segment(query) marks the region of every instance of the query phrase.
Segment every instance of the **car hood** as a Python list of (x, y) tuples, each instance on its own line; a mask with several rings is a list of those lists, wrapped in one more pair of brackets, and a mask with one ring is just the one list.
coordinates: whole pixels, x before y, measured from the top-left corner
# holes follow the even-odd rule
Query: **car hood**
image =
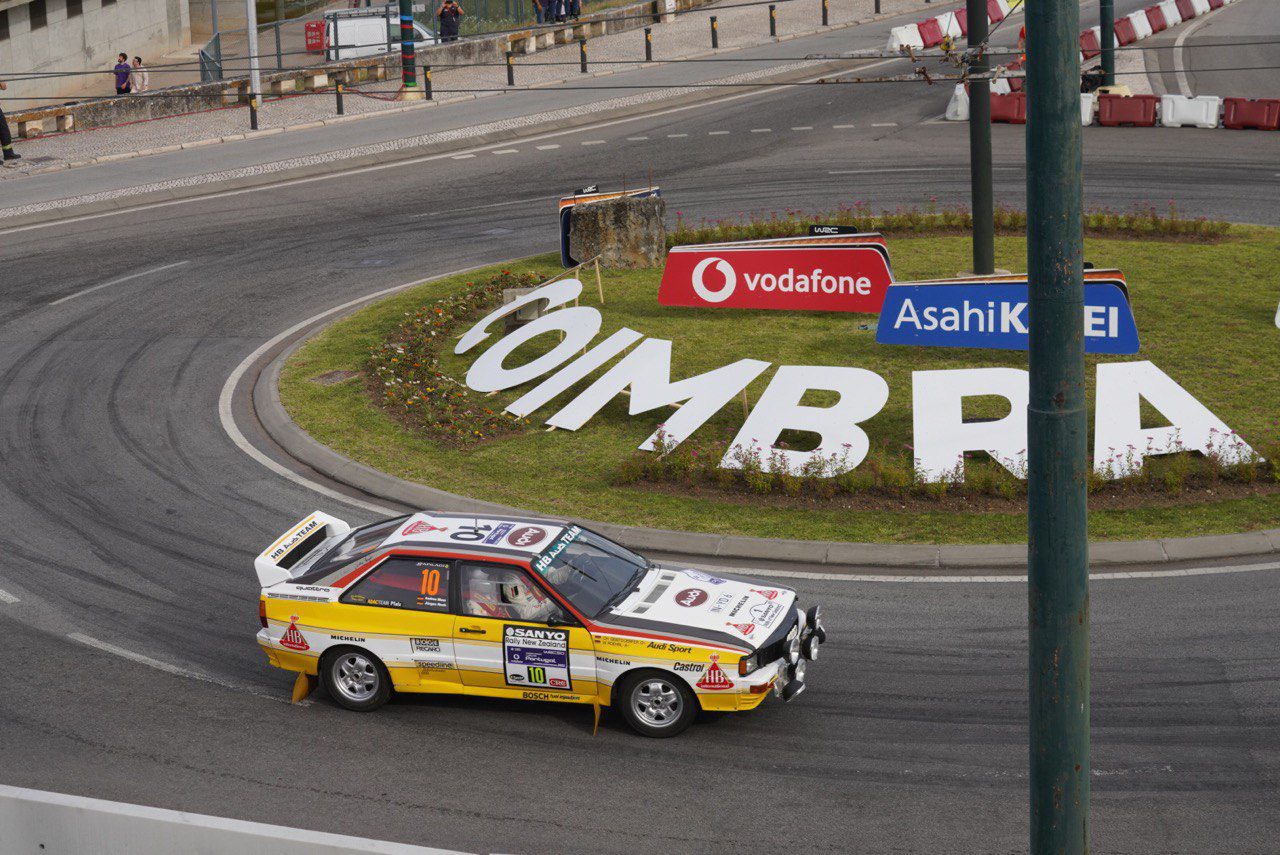
[(724, 641), (756, 647), (771, 635), (792, 611), (796, 596), (790, 589), (731, 578), (697, 570), (654, 566), (633, 591), (603, 618), (607, 622), (640, 627), (717, 641)]

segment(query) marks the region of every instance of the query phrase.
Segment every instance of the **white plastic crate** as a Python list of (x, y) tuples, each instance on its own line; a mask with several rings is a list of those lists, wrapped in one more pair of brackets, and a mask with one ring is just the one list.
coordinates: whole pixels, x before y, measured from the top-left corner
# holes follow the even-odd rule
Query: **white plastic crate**
[(1127, 16), (1133, 25), (1136, 39), (1139, 40), (1145, 39), (1153, 34), (1153, 30), (1147, 17), (1145, 11), (1138, 11)]
[(1202, 128), (1214, 128), (1218, 126), (1222, 103), (1222, 98), (1217, 96), (1187, 96), (1166, 94), (1161, 96), (1160, 105), (1160, 122), (1163, 127), (1179, 127), (1192, 126)]

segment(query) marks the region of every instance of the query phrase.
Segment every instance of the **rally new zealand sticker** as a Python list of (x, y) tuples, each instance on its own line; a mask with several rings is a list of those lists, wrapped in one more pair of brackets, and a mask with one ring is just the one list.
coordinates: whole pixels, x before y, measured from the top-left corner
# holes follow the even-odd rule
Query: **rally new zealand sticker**
[(506, 681), (508, 685), (546, 688), (568, 691), (572, 688), (569, 667), (569, 634), (568, 630), (524, 626), (506, 625), (504, 629), (503, 648)]
[[(1029, 316), (1028, 283), (1022, 282), (982, 283), (965, 282), (891, 285), (887, 290), (876, 335), (876, 343), (943, 347), (1021, 350), (1028, 350)], [(1113, 354), (1136, 354), (1139, 349), (1139, 339), (1133, 314), (1125, 293), (1119, 283), (1110, 281), (1085, 281), (1084, 286), (1084, 343), (1086, 353)]]

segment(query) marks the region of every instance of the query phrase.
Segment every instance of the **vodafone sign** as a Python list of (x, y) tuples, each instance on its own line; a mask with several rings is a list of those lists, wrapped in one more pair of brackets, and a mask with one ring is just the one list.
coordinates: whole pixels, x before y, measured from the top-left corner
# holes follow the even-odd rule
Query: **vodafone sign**
[(715, 307), (799, 311), (879, 312), (892, 277), (883, 238), (876, 234), (823, 237), (775, 239), (742, 243), (680, 246), (670, 249), (659, 292), (659, 303), (670, 306)]

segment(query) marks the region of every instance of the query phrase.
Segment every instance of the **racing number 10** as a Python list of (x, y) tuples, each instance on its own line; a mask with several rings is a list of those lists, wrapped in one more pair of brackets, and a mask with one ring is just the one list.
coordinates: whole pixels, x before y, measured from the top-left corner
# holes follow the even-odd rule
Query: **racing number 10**
[(437, 568), (422, 569), (421, 596), (436, 596), (439, 591), (441, 579), (441, 571)]
[(531, 684), (546, 684), (546, 673), (544, 667), (536, 666), (528, 666), (528, 679)]

